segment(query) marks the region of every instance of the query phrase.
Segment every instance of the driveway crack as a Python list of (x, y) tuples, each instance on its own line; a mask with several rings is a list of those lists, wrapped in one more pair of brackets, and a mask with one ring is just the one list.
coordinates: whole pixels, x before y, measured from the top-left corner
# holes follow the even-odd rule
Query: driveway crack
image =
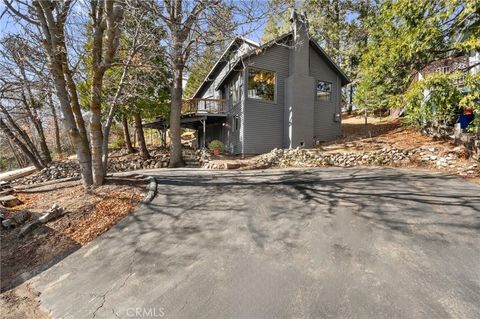
[(117, 314), (113, 308), (112, 309), (111, 308), (112, 312), (116, 318), (120, 318), (118, 314)]
[[(127, 282), (133, 274), (133, 266), (135, 261), (135, 257), (137, 253), (136, 249), (134, 251), (130, 258), (131, 259), (128, 268), (128, 273), (127, 275), (120, 286), (119, 286), (117, 290), (121, 289), (125, 286)], [(114, 288), (115, 286), (115, 282), (105, 293), (101, 295), (102, 301), (100, 305), (96, 308), (92, 315), (92, 318), (96, 318), (96, 315), (99, 310), (104, 306), (106, 302), (107, 296)], [(112, 312), (118, 317), (114, 310), (112, 307)]]

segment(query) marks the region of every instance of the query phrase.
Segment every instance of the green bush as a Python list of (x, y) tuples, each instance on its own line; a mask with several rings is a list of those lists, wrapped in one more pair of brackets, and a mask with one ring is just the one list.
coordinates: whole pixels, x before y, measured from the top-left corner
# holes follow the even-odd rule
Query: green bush
[(116, 139), (109, 144), (109, 148), (123, 148), (125, 145), (125, 141), (122, 139)]
[(213, 140), (208, 144), (208, 148), (211, 150), (215, 149), (219, 149), (223, 151), (224, 147), (224, 145), (221, 141), (217, 140)]
[(462, 96), (460, 91), (456, 84), (459, 74), (440, 74), (436, 73), (412, 84), (403, 97), (403, 101), (405, 104), (405, 111), (407, 115), (407, 121), (417, 126), (423, 127), (430, 125), (445, 125), (455, 120), (456, 115), (461, 111), (460, 102)]

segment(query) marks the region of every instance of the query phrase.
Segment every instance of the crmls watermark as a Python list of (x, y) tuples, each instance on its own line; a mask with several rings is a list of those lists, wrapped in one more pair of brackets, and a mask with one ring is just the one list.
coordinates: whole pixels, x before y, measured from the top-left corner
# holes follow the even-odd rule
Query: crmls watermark
[(131, 308), (127, 308), (126, 315), (127, 317), (138, 318), (163, 318), (165, 315), (165, 311), (164, 307), (152, 308), (137, 307), (133, 307)]

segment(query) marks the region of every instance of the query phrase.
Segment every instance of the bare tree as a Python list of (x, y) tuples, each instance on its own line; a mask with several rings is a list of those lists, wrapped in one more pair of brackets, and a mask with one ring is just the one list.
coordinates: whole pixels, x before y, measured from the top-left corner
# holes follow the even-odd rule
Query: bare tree
[(22, 151), (29, 159), (32, 164), (38, 169), (41, 169), (45, 166), (39, 162), (37, 158), (30, 150), (12, 131), (6, 124), (3, 119), (3, 118), (0, 117), (0, 130), (6, 135), (8, 139), (17, 145)]
[(170, 65), (172, 72), (171, 95), (170, 125), (171, 141), (170, 167), (183, 166), (181, 136), (181, 115), (183, 91), (183, 75), (192, 53), (202, 45), (210, 45), (216, 42), (224, 40), (226, 34), (230, 35), (234, 29), (253, 24), (263, 19), (265, 14), (262, 1), (220, 0), (199, 0), (195, 1), (181, 0), (165, 0), (158, 15), (168, 31), (169, 35), (167, 46)]
[[(37, 63), (39, 55), (38, 50), (26, 40), (16, 36), (10, 36), (8, 35), (0, 40), (0, 71), (2, 74), (0, 81), (1, 91), (0, 98), (3, 103), (0, 110), (5, 115), (13, 130), (27, 146), (32, 154), (37, 157), (42, 166), (48, 165), (51, 161), (51, 157), (45, 136), (42, 118), (44, 117), (43, 106), (43, 101), (45, 97), (45, 90), (48, 86), (39, 75), (45, 71), (43, 63)], [(28, 121), (28, 126), (33, 127), (32, 136), (38, 137), (34, 141), (28, 136), (24, 130), (20, 129), (22, 121)]]
[(103, 81), (106, 70), (110, 67), (115, 57), (119, 42), (120, 30), (119, 25), (123, 15), (122, 2), (111, 0), (89, 0), (91, 34), (92, 40), (91, 56), (92, 60), (92, 69), (89, 76), (91, 84), (90, 89), (90, 103), (89, 107), (91, 116), (90, 131), (91, 144), (88, 138), (85, 122), (80, 107), (77, 88), (69, 61), (69, 55), (71, 51), (67, 48), (66, 41), (65, 26), (74, 1), (68, 0), (59, 1), (47, 0), (34, 0), (30, 3), (19, 1), (14, 4), (8, 0), (3, 0), (10, 13), (39, 28), (42, 38), (43, 45), (48, 58), (48, 65), (53, 81), (67, 131), (74, 143), (80, 167), (80, 172), (85, 186), (96, 185), (102, 185), (104, 178), (104, 171), (102, 161), (102, 146), (103, 142), (102, 123), (102, 108), (101, 110)]
[(63, 156), (60, 134), (60, 129), (58, 119), (57, 112), (52, 96), (52, 92), (48, 91), (48, 104), (49, 104), (52, 115), (54, 128), (55, 138), (55, 149), (58, 157), (62, 158)]
[[(159, 39), (163, 38), (164, 31), (154, 23), (152, 14), (146, 11), (142, 1), (136, 0), (125, 1), (125, 14), (122, 26), (122, 38), (126, 55), (121, 57), (121, 75), (116, 89), (109, 103), (108, 107), (107, 118), (104, 124), (103, 133), (104, 137), (103, 144), (103, 163), (104, 169), (106, 169), (108, 160), (108, 150), (109, 134), (111, 126), (114, 120), (117, 109), (122, 102), (127, 103), (128, 97), (133, 94), (130, 92), (124, 93), (125, 88), (129, 88), (132, 84), (129, 77), (130, 70), (133, 68), (137, 70), (141, 68), (150, 67), (144, 60), (145, 51), (153, 50), (158, 52)], [(129, 148), (129, 152), (133, 152), (130, 140), (126, 138), (127, 147)], [(128, 120), (127, 125), (126, 131), (128, 131)], [(145, 154), (141, 153), (142, 157)]]

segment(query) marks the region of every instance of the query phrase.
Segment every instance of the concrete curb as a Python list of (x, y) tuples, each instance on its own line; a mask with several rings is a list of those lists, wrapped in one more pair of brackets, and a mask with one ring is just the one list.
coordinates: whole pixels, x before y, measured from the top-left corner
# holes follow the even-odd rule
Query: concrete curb
[(157, 182), (155, 178), (151, 176), (149, 178), (148, 176), (149, 182), (149, 183), (146, 188), (147, 192), (143, 200), (142, 201), (143, 204), (147, 204), (151, 202), (154, 198), (156, 196), (157, 190)]

